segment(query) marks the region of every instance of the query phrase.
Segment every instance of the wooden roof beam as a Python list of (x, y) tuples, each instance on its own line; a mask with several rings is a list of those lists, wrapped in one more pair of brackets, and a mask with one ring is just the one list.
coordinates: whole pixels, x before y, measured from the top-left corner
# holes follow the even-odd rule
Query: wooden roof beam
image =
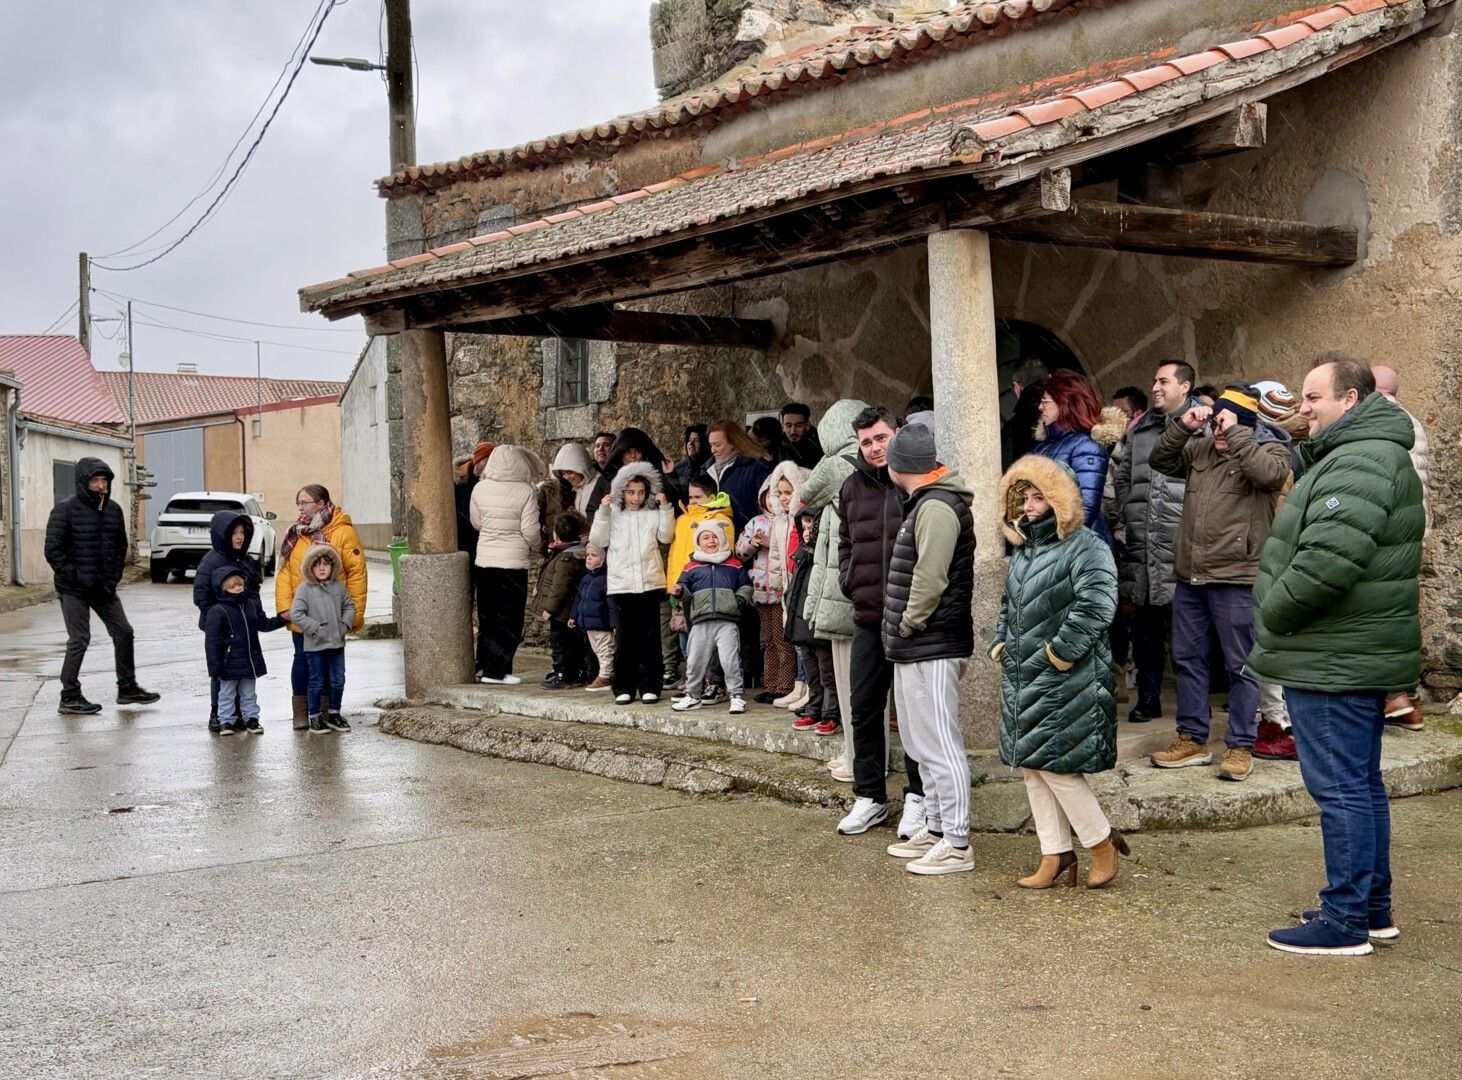
[(768, 349), (776, 337), (775, 325), (770, 321), (731, 317), (627, 310), (600, 304), (583, 307), (486, 321), (452, 324), (443, 328), (456, 332), (538, 337), (556, 337), (701, 347), (714, 346)]

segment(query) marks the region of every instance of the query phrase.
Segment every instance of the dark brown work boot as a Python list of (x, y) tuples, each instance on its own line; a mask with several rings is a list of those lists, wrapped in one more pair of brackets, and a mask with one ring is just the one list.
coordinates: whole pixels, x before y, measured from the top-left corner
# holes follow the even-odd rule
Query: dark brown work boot
[(307, 695), (294, 695), (292, 699), (293, 707), (293, 730), (306, 730), (309, 726), (309, 717), (307, 709)]

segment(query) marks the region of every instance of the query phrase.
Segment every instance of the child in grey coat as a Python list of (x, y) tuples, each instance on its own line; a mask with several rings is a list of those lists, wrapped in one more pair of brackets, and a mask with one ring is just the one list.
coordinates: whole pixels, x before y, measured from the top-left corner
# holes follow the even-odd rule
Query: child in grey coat
[[(344, 645), (346, 636), (355, 622), (355, 606), (342, 580), (342, 560), (334, 548), (327, 544), (315, 544), (306, 550), (301, 563), (302, 579), (296, 591), (289, 613), (289, 621), (301, 629), (308, 671), (307, 706), (310, 732), (316, 734), (332, 731), (347, 732), (351, 726), (340, 714), (345, 679)], [(322, 692), (327, 680), (329, 685), (328, 702), (322, 702)]]

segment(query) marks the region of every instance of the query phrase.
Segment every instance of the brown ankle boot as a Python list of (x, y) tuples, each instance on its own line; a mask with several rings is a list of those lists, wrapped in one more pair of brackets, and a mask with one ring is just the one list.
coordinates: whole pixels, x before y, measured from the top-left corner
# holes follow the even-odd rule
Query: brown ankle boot
[(293, 730), (305, 730), (309, 727), (306, 695), (294, 695), (292, 699), (293, 707)]
[(1019, 887), (1029, 889), (1047, 889), (1059, 884), (1062, 877), (1065, 877), (1067, 886), (1075, 886), (1077, 879), (1077, 859), (1073, 852), (1067, 851), (1056, 855), (1043, 854), (1037, 868), (1031, 875), (1018, 879), (1016, 883)]
[(1116, 830), (1112, 830), (1106, 839), (1089, 849), (1092, 859), (1086, 883), (1087, 888), (1096, 889), (1108, 886), (1118, 875), (1119, 864), (1118, 853), (1130, 856), (1130, 849), (1125, 840)]

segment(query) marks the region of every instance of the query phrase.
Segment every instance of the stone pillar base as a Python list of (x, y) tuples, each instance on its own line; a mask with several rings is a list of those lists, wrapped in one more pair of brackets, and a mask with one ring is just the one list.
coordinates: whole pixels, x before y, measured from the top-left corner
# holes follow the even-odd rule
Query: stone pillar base
[(400, 634), (403, 644), (406, 697), (420, 698), (430, 687), (471, 682), (474, 674), (470, 615), (470, 596), (467, 588), (469, 556), (461, 551), (442, 554), (421, 555), (405, 554), (400, 559)]

